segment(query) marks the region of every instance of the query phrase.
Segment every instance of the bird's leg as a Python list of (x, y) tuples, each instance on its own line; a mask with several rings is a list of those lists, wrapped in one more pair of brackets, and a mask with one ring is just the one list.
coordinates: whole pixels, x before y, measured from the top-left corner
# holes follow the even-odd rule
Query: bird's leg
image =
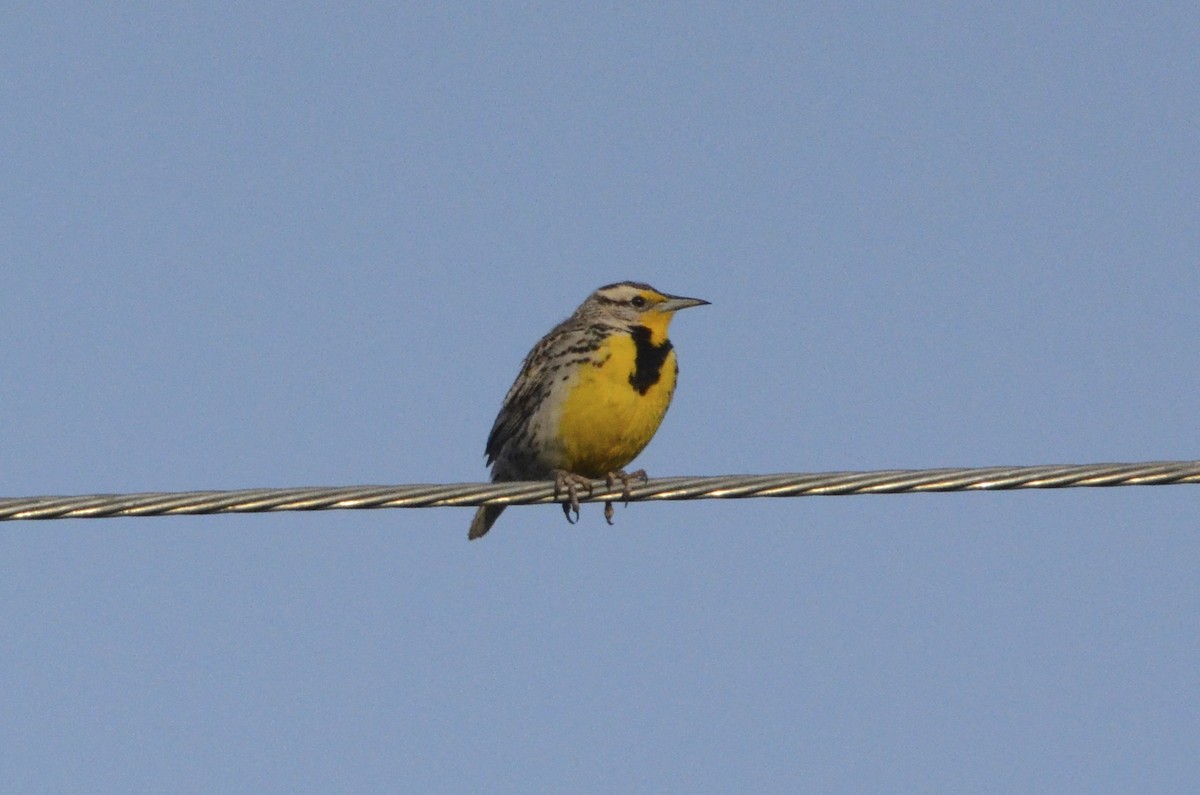
[[(554, 496), (557, 501), (561, 491), (565, 491), (568, 500), (562, 504), (564, 515), (569, 523), (573, 524), (578, 520), (580, 513), (580, 505), (578, 497), (578, 487), (586, 487), (590, 496), (593, 491), (593, 485), (591, 480), (580, 475), (563, 470), (554, 470)], [(574, 512), (574, 519), (571, 518)]]
[[(608, 489), (612, 490), (616, 482), (620, 481), (623, 487), (622, 493), (623, 502), (626, 506), (631, 497), (631, 491), (630, 482), (639, 479), (644, 483), (648, 482), (648, 476), (643, 468), (630, 473), (620, 470), (608, 473), (605, 478)], [(604, 515), (609, 525), (613, 524), (614, 511), (611, 501), (606, 501)]]
[(624, 503), (627, 504), (631, 497), (631, 481), (640, 480), (644, 483), (648, 483), (648, 477), (645, 469), (640, 469), (630, 473), (620, 470), (608, 473), (605, 478), (608, 489), (611, 490), (618, 481), (623, 485), (622, 495)]

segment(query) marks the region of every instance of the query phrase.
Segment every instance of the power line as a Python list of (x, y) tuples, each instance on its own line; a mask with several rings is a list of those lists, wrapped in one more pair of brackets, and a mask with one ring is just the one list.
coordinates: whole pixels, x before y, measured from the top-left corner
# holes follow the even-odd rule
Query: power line
[[(712, 499), (1003, 490), (1017, 489), (1187, 484), (1200, 483), (1200, 461), (1165, 461), (1161, 462), (959, 468), (849, 472), (652, 478), (649, 483), (632, 485), (630, 501)], [(0, 520), (90, 518), (351, 509), (543, 504), (557, 501), (551, 482), (532, 482), (285, 488), (0, 499)], [(580, 502), (621, 501), (622, 494), (597, 481), (592, 495), (580, 495)]]

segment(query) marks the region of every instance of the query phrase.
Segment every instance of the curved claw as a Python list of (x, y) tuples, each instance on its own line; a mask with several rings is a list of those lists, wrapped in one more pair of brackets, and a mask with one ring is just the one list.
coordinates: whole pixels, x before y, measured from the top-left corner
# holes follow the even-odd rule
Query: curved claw
[(591, 480), (580, 475), (562, 470), (555, 470), (554, 498), (558, 499), (561, 492), (565, 490), (568, 500), (562, 504), (563, 513), (569, 524), (575, 524), (579, 519), (581, 507), (578, 496), (578, 489), (582, 486), (587, 488), (590, 497), (594, 488)]

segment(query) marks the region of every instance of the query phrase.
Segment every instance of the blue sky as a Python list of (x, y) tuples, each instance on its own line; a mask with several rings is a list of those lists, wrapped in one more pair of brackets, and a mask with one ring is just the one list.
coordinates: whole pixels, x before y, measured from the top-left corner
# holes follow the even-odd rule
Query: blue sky
[[(713, 303), (677, 318), (672, 331), (683, 371), (672, 410), (638, 464), (653, 476), (1196, 458), (1200, 268), (1200, 33), (1192, 4), (1017, 4), (1003, 6), (836, 4), (391, 5), (9, 6), (2, 13), (0, 180), (0, 490), (5, 496), (482, 480), (486, 432), (526, 350), (598, 285), (630, 278)], [(629, 505), (608, 528), (594, 505), (570, 528), (554, 506), (511, 509), (481, 543), (466, 543), (469, 509), (14, 523), (0, 526), (0, 779), (19, 792), (639, 791), (1180, 792), (1200, 778), (1200, 554), (1195, 490), (1182, 487)]]

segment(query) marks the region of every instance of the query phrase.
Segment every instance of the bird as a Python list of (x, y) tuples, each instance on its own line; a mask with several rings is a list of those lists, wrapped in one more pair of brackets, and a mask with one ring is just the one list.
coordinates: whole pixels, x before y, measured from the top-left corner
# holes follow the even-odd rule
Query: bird
[[(666, 294), (643, 282), (622, 281), (597, 288), (575, 311), (533, 346), (507, 394), (487, 439), (485, 454), (493, 482), (554, 479), (556, 497), (564, 490), (568, 498), (562, 507), (569, 523), (579, 518), (579, 488), (591, 491), (593, 480), (604, 478), (610, 489), (620, 480), (627, 501), (632, 479), (648, 480), (644, 470), (628, 473), (624, 469), (646, 446), (657, 431), (672, 400), (678, 373), (676, 356), (667, 329), (677, 310), (710, 304), (705, 300)], [(470, 526), (468, 536), (472, 541), (486, 534), (504, 510), (504, 505), (480, 506)], [(612, 525), (612, 502), (605, 502), (605, 519)]]

